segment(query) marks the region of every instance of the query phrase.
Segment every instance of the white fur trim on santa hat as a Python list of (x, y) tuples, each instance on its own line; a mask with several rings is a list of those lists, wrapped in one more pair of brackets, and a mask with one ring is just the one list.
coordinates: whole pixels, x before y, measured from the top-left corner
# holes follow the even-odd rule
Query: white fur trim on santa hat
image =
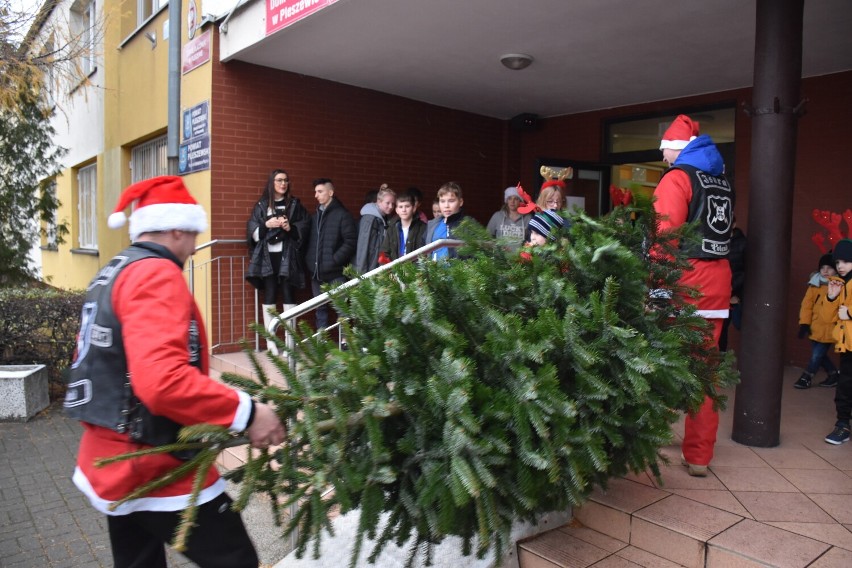
[(108, 227), (114, 229), (124, 226), (127, 221), (127, 218), (123, 211), (112, 213), (108, 218)]
[(139, 235), (148, 232), (175, 230), (191, 231), (201, 233), (207, 229), (207, 220), (205, 211), (201, 205), (195, 204), (160, 203), (162, 204), (152, 204), (136, 209), (131, 215), (129, 221), (129, 234), (132, 241), (136, 240)]
[(660, 146), (660, 150), (668, 149), (681, 150), (687, 146), (689, 142), (696, 139), (696, 136), (691, 136), (689, 140), (662, 140)]

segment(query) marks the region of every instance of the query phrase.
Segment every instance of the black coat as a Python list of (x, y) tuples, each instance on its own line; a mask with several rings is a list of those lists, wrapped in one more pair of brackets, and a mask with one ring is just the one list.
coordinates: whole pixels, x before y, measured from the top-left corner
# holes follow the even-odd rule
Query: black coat
[(310, 224), (305, 251), (305, 260), (308, 272), (312, 278), (321, 282), (329, 282), (342, 277), (344, 268), (351, 263), (356, 251), (358, 235), (358, 229), (354, 219), (347, 209), (334, 197), (324, 211), (317, 210), (310, 218)]
[[(399, 228), (400, 222), (397, 218), (388, 228), (381, 246), (378, 252), (386, 254), (391, 260), (399, 259), (400, 237)], [(406, 249), (407, 253), (412, 252), (425, 245), (425, 241), (427, 225), (416, 217), (412, 220), (409, 230), (406, 243)]]
[[(278, 276), (286, 280), (289, 285), (298, 288), (304, 288), (306, 284), (303, 265), (301, 261), (301, 252), (308, 234), (310, 219), (308, 212), (296, 197), (290, 200), (285, 213), (292, 229), (288, 232), (278, 228), (270, 230), (266, 228), (265, 222), (274, 215), (269, 209), (268, 201), (265, 197), (255, 205), (247, 224), (247, 239), (250, 260), (246, 278), (256, 289), (263, 290), (263, 279), (274, 274), (268, 246), (271, 242), (282, 242), (282, 258)], [(255, 242), (254, 235), (256, 229), (259, 233), (259, 240)]]
[(746, 238), (743, 232), (738, 228), (734, 228), (732, 232), (729, 252), (727, 257), (730, 264), (732, 275), (732, 295), (742, 299), (745, 279), (745, 260)]

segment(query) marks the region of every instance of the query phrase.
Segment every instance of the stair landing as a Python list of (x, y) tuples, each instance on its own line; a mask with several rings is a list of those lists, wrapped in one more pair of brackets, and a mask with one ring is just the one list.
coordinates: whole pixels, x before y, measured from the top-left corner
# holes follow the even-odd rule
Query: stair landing
[(673, 427), (675, 443), (660, 450), (670, 463), (661, 467), (661, 482), (648, 473), (611, 480), (606, 491), (597, 489), (583, 506), (574, 510), (571, 523), (517, 544), (520, 568), (594, 568), (686, 566), (692, 568), (765, 567), (796, 568), (852, 568), (852, 443), (833, 447), (822, 440), (833, 426), (833, 389), (820, 388), (798, 391), (791, 387), (802, 369), (790, 367), (785, 370), (780, 446), (773, 448), (751, 448), (731, 441), (734, 391), (729, 392), (728, 410), (722, 413), (715, 456), (707, 478), (690, 477), (680, 462), (680, 441), (683, 431), (682, 421)]

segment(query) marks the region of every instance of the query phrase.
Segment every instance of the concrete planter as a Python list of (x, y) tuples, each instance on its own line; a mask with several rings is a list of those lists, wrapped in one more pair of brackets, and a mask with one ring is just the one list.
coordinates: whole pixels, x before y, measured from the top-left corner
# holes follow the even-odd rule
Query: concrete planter
[(14, 421), (25, 422), (49, 405), (48, 378), (46, 366), (42, 364), (38, 365), (0, 365), (0, 421)]

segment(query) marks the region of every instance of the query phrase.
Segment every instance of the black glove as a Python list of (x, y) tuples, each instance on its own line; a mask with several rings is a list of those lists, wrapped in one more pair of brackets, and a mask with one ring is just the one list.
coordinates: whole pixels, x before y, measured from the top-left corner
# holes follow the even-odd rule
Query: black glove
[(809, 335), (810, 333), (810, 326), (807, 324), (800, 324), (799, 328), (798, 337), (800, 339), (805, 337)]

